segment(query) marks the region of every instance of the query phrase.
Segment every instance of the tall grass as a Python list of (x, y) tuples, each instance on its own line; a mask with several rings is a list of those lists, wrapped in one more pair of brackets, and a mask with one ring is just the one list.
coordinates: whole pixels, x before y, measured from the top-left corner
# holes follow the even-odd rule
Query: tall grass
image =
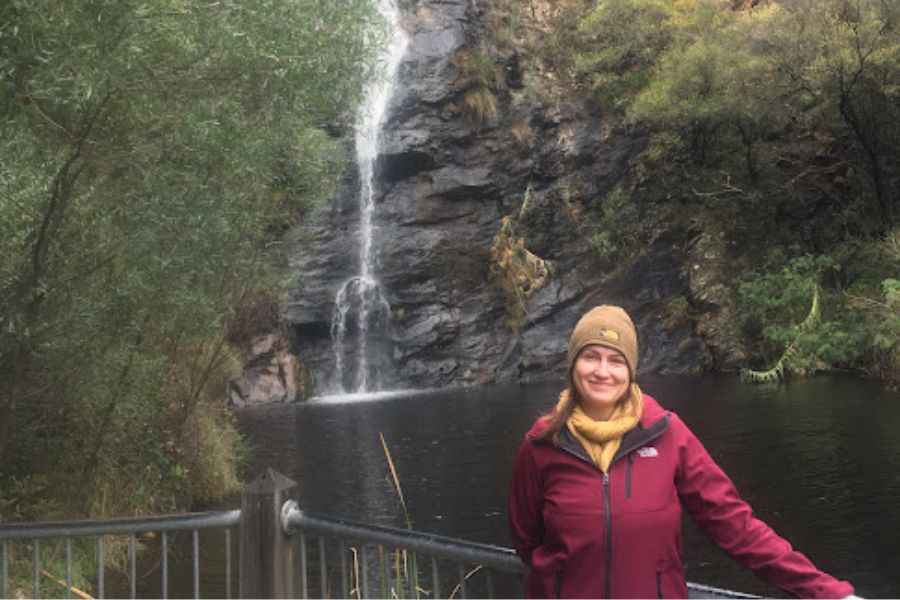
[[(391, 591), (399, 598), (405, 597), (407, 588), (413, 593), (415, 598), (419, 598), (423, 591), (419, 584), (419, 572), (416, 552), (409, 553), (406, 549), (394, 549), (394, 555), (395, 589)], [(397, 494), (402, 509), (407, 530), (412, 531), (412, 524), (407, 507), (398, 475), (388, 446), (383, 435), (379, 432), (380, 439), (391, 475), (394, 489)]]

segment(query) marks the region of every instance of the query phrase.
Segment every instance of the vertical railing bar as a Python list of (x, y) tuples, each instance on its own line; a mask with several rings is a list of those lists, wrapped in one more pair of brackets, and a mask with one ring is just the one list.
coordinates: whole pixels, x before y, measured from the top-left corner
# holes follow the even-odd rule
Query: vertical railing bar
[(98, 599), (103, 600), (104, 598), (104, 545), (102, 536), (98, 536), (97, 558), (98, 562)]
[(71, 593), (73, 585), (72, 576), (72, 553), (71, 538), (66, 538), (66, 599), (71, 598)]
[(328, 597), (327, 590), (327, 570), (325, 550), (325, 541), (323, 536), (319, 536), (318, 544), (319, 546), (320, 572), (320, 583), (321, 585), (319, 598), (324, 598)]
[(341, 569), (341, 586), (342, 598), (349, 598), (348, 589), (347, 559), (346, 555), (347, 551), (345, 541), (341, 540), (340, 543)]
[(367, 556), (367, 552), (366, 547), (364, 542), (361, 546), (362, 580), (362, 589), (360, 590), (360, 594), (361, 598), (368, 598), (368, 579)]
[(231, 532), (230, 528), (225, 528), (226, 548), (226, 599), (231, 600), (231, 572), (232, 568), (231, 561)]
[(193, 596), (196, 600), (200, 598), (199, 567), (199, 530), (194, 529), (192, 533), (193, 541)]
[(436, 600), (440, 598), (440, 581), (438, 565), (436, 557), (432, 557), (431, 562), (433, 585), (433, 598)]
[(307, 553), (306, 538), (305, 534), (301, 531), (300, 536), (300, 551), (301, 573), (301, 598), (305, 599), (309, 597), (308, 591), (307, 568)]
[(391, 590), (390, 565), (389, 557), (384, 546), (380, 545), (379, 548), (379, 555), (382, 562), (381, 574), (382, 580), (382, 586), (385, 598), (391, 598), (390, 588)]
[[(401, 600), (405, 600), (409, 593), (405, 587), (413, 585), (412, 579), (409, 575), (409, 570), (406, 566), (406, 548), (394, 548), (394, 567), (397, 571), (394, 575), (394, 581), (397, 585), (397, 595)], [(406, 581), (404, 582), (404, 575), (406, 575)]]
[(467, 598), (466, 581), (465, 574), (465, 569), (462, 563), (458, 563), (458, 570), (460, 579), (459, 583), (460, 587), (460, 598), (464, 600)]
[(33, 586), (34, 598), (36, 599), (40, 598), (40, 541), (36, 539), (34, 541), (33, 575)]
[(4, 599), (9, 597), (7, 592), (8, 592), (7, 546), (7, 543), (4, 541), (0, 546), (0, 578), (2, 578), (2, 583), (0, 583), (0, 590)]
[(168, 596), (168, 536), (166, 530), (161, 533), (161, 571), (162, 583), (161, 594), (162, 600), (167, 600)]
[(488, 593), (488, 598), (492, 599), (495, 597), (493, 575), (493, 570), (490, 568), (486, 568), (485, 571)]
[(136, 598), (136, 535), (132, 533), (129, 540), (130, 580), (130, 598), (133, 600)]

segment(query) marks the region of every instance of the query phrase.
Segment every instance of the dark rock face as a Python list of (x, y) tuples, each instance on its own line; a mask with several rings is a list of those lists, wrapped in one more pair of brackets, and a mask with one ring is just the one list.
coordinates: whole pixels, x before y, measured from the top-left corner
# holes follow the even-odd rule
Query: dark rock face
[(240, 407), (273, 403), (290, 403), (305, 397), (309, 393), (301, 376), (301, 368), (295, 355), (287, 351), (285, 340), (276, 334), (263, 334), (254, 339), (244, 358), (245, 367), (242, 375), (231, 380), (229, 384), (227, 398), (232, 405)]
[[(576, 213), (567, 219), (562, 203), (571, 199), (585, 207), (601, 200), (625, 179), (628, 161), (644, 142), (603, 131), (603, 122), (577, 106), (561, 103), (549, 108), (513, 109), (510, 92), (497, 93), (498, 115), (477, 132), (466, 126), (459, 112), (459, 73), (449, 59), (476, 40), (480, 24), (471, 0), (422, 0), (409, 20), (410, 44), (400, 70), (400, 83), (394, 95), (377, 170), (379, 179), (375, 223), (376, 274), (392, 310), (386, 339), (373, 340), (387, 373), (382, 387), (428, 387), (561, 378), (569, 333), (580, 315), (597, 303), (618, 303), (630, 311), (640, 332), (641, 371), (680, 373), (711, 365), (713, 359), (690, 313), (688, 301), (713, 292), (683, 268), (685, 257), (662, 238), (650, 241), (641, 257), (626, 269), (603, 267), (586, 241), (585, 226)], [(320, 394), (334, 381), (334, 361), (330, 332), (335, 296), (343, 281), (357, 272), (359, 212), (356, 183), (350, 180), (333, 204), (315, 207), (302, 228), (291, 234), (293, 265), (301, 277), (287, 301), (286, 315), (292, 329), (294, 349), (314, 374)], [(520, 336), (514, 336), (506, 322), (506, 297), (490, 278), (490, 249), (503, 217), (517, 214), (529, 185), (531, 199), (517, 226), (529, 250), (552, 264), (551, 277), (530, 299)], [(528, 130), (528, 136), (514, 135), (514, 123)]]

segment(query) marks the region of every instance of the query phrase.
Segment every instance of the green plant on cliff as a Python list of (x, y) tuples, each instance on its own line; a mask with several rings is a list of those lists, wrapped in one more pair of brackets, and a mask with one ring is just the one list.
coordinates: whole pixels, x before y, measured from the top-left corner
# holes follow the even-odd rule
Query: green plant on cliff
[(503, 68), (494, 56), (483, 48), (462, 49), (452, 57), (451, 62), (460, 72), (456, 84), (462, 91), (461, 110), (464, 121), (475, 131), (479, 131), (497, 116), (497, 103), (495, 93), (505, 88), (506, 83)]
[(521, 48), (527, 33), (526, 23), (533, 12), (529, 4), (520, 0), (482, 0), (479, 7), (483, 9), (483, 21), (491, 42), (493, 46), (502, 51), (512, 51)]
[(237, 363), (227, 339), (239, 305), (255, 293), (277, 293), (278, 263), (273, 237), (300, 216), (306, 204), (328, 196), (345, 160), (345, 150), (325, 129), (351, 121), (373, 38), (362, 33), (375, 24), (369, 2), (227, 2), (57, 2), (47, 1), (0, 3), (0, 213), (0, 520), (23, 520), (94, 517), (180, 509), (220, 496), (234, 488), (241, 445), (223, 401), (224, 385)]
[(525, 193), (521, 206), (515, 217), (506, 216), (502, 218), (500, 228), (494, 238), (490, 253), (491, 266), (490, 270), (492, 278), (504, 293), (507, 299), (506, 312), (508, 326), (515, 335), (520, 334), (524, 318), (527, 313), (527, 303), (532, 294), (544, 284), (549, 276), (550, 272), (548, 263), (528, 250), (523, 236), (518, 233), (517, 228), (519, 222), (529, 207), (531, 191), (530, 185)]
[(636, 206), (633, 201), (621, 187), (617, 187), (603, 200), (592, 224), (592, 232), (587, 239), (590, 246), (601, 261), (613, 262), (627, 255), (633, 248), (637, 241), (637, 233), (640, 223)]

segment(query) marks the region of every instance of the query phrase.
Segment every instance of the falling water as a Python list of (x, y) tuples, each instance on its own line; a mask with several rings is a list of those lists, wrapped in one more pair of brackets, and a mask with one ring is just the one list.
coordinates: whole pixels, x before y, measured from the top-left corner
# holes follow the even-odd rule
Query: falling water
[[(356, 130), (356, 150), (360, 181), (359, 273), (345, 281), (336, 295), (331, 328), (332, 341), (335, 354), (336, 378), (339, 387), (344, 391), (348, 375), (352, 376), (352, 391), (361, 392), (379, 388), (381, 384), (378, 366), (370, 370), (368, 345), (370, 329), (385, 330), (389, 322), (390, 308), (374, 272), (373, 257), (374, 167), (378, 152), (379, 136), (399, 64), (408, 43), (399, 26), (399, 12), (393, 0), (377, 0), (377, 8), (388, 23), (391, 37), (383, 52), (378, 58), (374, 76), (366, 90), (364, 100), (360, 108)], [(356, 325), (355, 346), (349, 354), (356, 357), (355, 373), (345, 373), (346, 366), (348, 323), (351, 319)]]

